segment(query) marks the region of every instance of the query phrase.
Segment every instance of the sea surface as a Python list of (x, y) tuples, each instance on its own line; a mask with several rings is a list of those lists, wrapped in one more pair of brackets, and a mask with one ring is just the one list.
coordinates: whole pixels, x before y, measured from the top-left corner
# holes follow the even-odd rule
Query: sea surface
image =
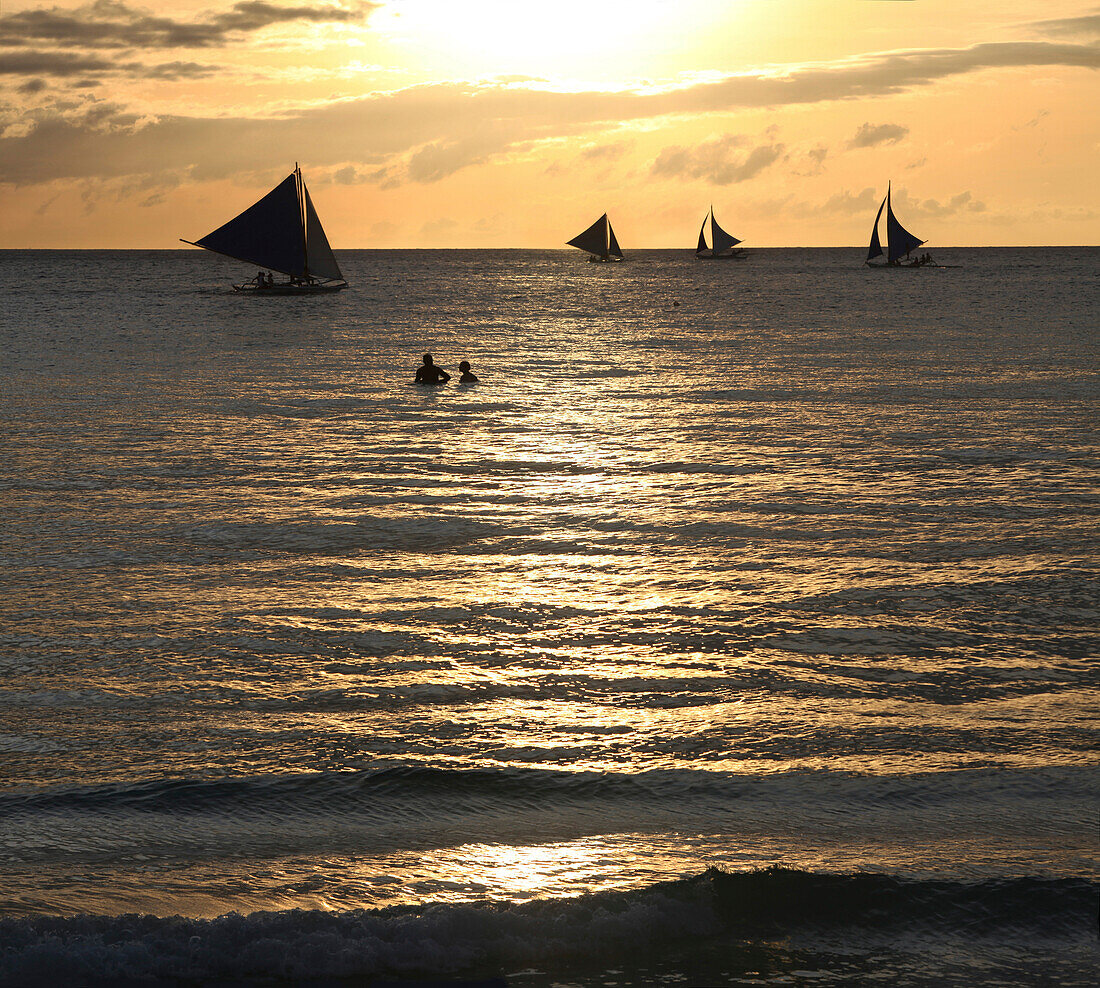
[[(778, 985), (1093, 985), (1097, 968), (1100, 423), (1100, 249), (937, 249), (944, 268), (869, 272), (859, 250), (754, 250), (744, 262), (696, 262), (689, 251), (632, 252), (624, 265), (588, 265), (577, 251), (337, 251), (351, 288), (325, 298), (245, 298), (229, 288), (255, 271), (204, 251), (0, 252), (0, 982), (6, 985), (361, 985), (459, 981), (513, 986)], [(410, 383), (425, 350), (456, 377), (438, 389)], [(480, 384), (457, 385), (458, 360), (470, 359)]]

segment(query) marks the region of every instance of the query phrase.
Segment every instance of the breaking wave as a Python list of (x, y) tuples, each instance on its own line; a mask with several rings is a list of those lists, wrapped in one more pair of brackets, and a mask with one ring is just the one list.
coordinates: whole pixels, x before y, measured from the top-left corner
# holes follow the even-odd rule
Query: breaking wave
[(1084, 880), (1023, 878), (973, 883), (908, 881), (875, 874), (835, 875), (771, 868), (736, 875), (712, 869), (697, 876), (630, 891), (519, 903), (437, 904), (335, 913), (299, 910), (226, 915), (210, 920), (132, 915), (52, 917), (0, 920), (0, 977), (5, 983), (32, 986), (65, 983), (92, 985), (165, 980), (175, 983), (306, 983), (345, 978), (504, 977), (520, 968), (591, 970), (691, 954), (748, 940), (769, 941), (788, 934), (842, 934), (851, 949), (883, 935), (912, 937), (915, 933), (1005, 941), (1022, 931), (1032, 940), (1077, 938), (1092, 926), (1099, 887)]

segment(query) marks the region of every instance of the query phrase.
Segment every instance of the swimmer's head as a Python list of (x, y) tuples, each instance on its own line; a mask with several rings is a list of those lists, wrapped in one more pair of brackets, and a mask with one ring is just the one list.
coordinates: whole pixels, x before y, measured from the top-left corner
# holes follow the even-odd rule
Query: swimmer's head
[(433, 365), (433, 356), (429, 353), (423, 353), (423, 360), (424, 364), (429, 365)]
[(464, 372), (470, 370), (470, 363), (464, 360), (459, 363), (459, 369)]

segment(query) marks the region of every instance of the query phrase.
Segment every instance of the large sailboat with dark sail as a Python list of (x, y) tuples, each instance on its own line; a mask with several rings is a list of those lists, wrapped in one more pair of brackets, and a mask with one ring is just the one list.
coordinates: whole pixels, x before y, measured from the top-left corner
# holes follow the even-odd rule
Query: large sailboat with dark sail
[[(695, 254), (697, 259), (740, 259), (745, 257), (745, 249), (737, 247), (742, 241), (723, 230), (719, 225), (714, 217), (712, 205), (703, 222), (700, 232)], [(706, 236), (708, 221), (710, 225), (710, 245), (708, 248)]]
[[(219, 228), (197, 241), (182, 241), (265, 269), (251, 281), (233, 286), (236, 291), (260, 295), (303, 295), (335, 292), (347, 287), (303, 180), (297, 163), (294, 171), (259, 201)], [(276, 282), (271, 272), (284, 275), (287, 280)]]
[[(936, 266), (929, 255), (924, 255), (920, 258), (911, 260), (910, 255), (913, 250), (925, 243), (905, 229), (897, 219), (892, 209), (890, 184), (888, 191), (876, 215), (865, 263), (872, 268), (906, 268), (919, 267), (929, 264)], [(884, 252), (879, 236), (879, 224), (884, 208), (887, 215), (886, 233), (887, 237), (887, 246)], [(885, 256), (885, 262), (872, 263), (873, 259)]]
[(624, 258), (607, 215), (605, 212), (594, 224), (566, 243), (589, 253), (588, 261), (599, 262), (622, 261)]

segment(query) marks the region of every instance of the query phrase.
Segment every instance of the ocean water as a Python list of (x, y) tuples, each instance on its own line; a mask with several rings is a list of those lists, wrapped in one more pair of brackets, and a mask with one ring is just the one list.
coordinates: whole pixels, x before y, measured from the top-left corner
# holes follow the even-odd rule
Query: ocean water
[[(0, 252), (0, 979), (5, 985), (482, 983), (521, 986), (701, 984), (1092, 985), (1097, 967), (1097, 773), (1100, 249), (935, 250), (953, 268), (873, 273), (849, 250), (756, 250), (745, 262), (697, 263), (688, 251), (638, 251), (626, 265), (590, 265), (575, 251), (340, 252), (351, 289), (329, 298), (240, 298), (227, 287), (253, 271), (205, 252)], [(482, 382), (424, 390), (409, 383), (425, 349), (449, 370), (468, 358)]]

